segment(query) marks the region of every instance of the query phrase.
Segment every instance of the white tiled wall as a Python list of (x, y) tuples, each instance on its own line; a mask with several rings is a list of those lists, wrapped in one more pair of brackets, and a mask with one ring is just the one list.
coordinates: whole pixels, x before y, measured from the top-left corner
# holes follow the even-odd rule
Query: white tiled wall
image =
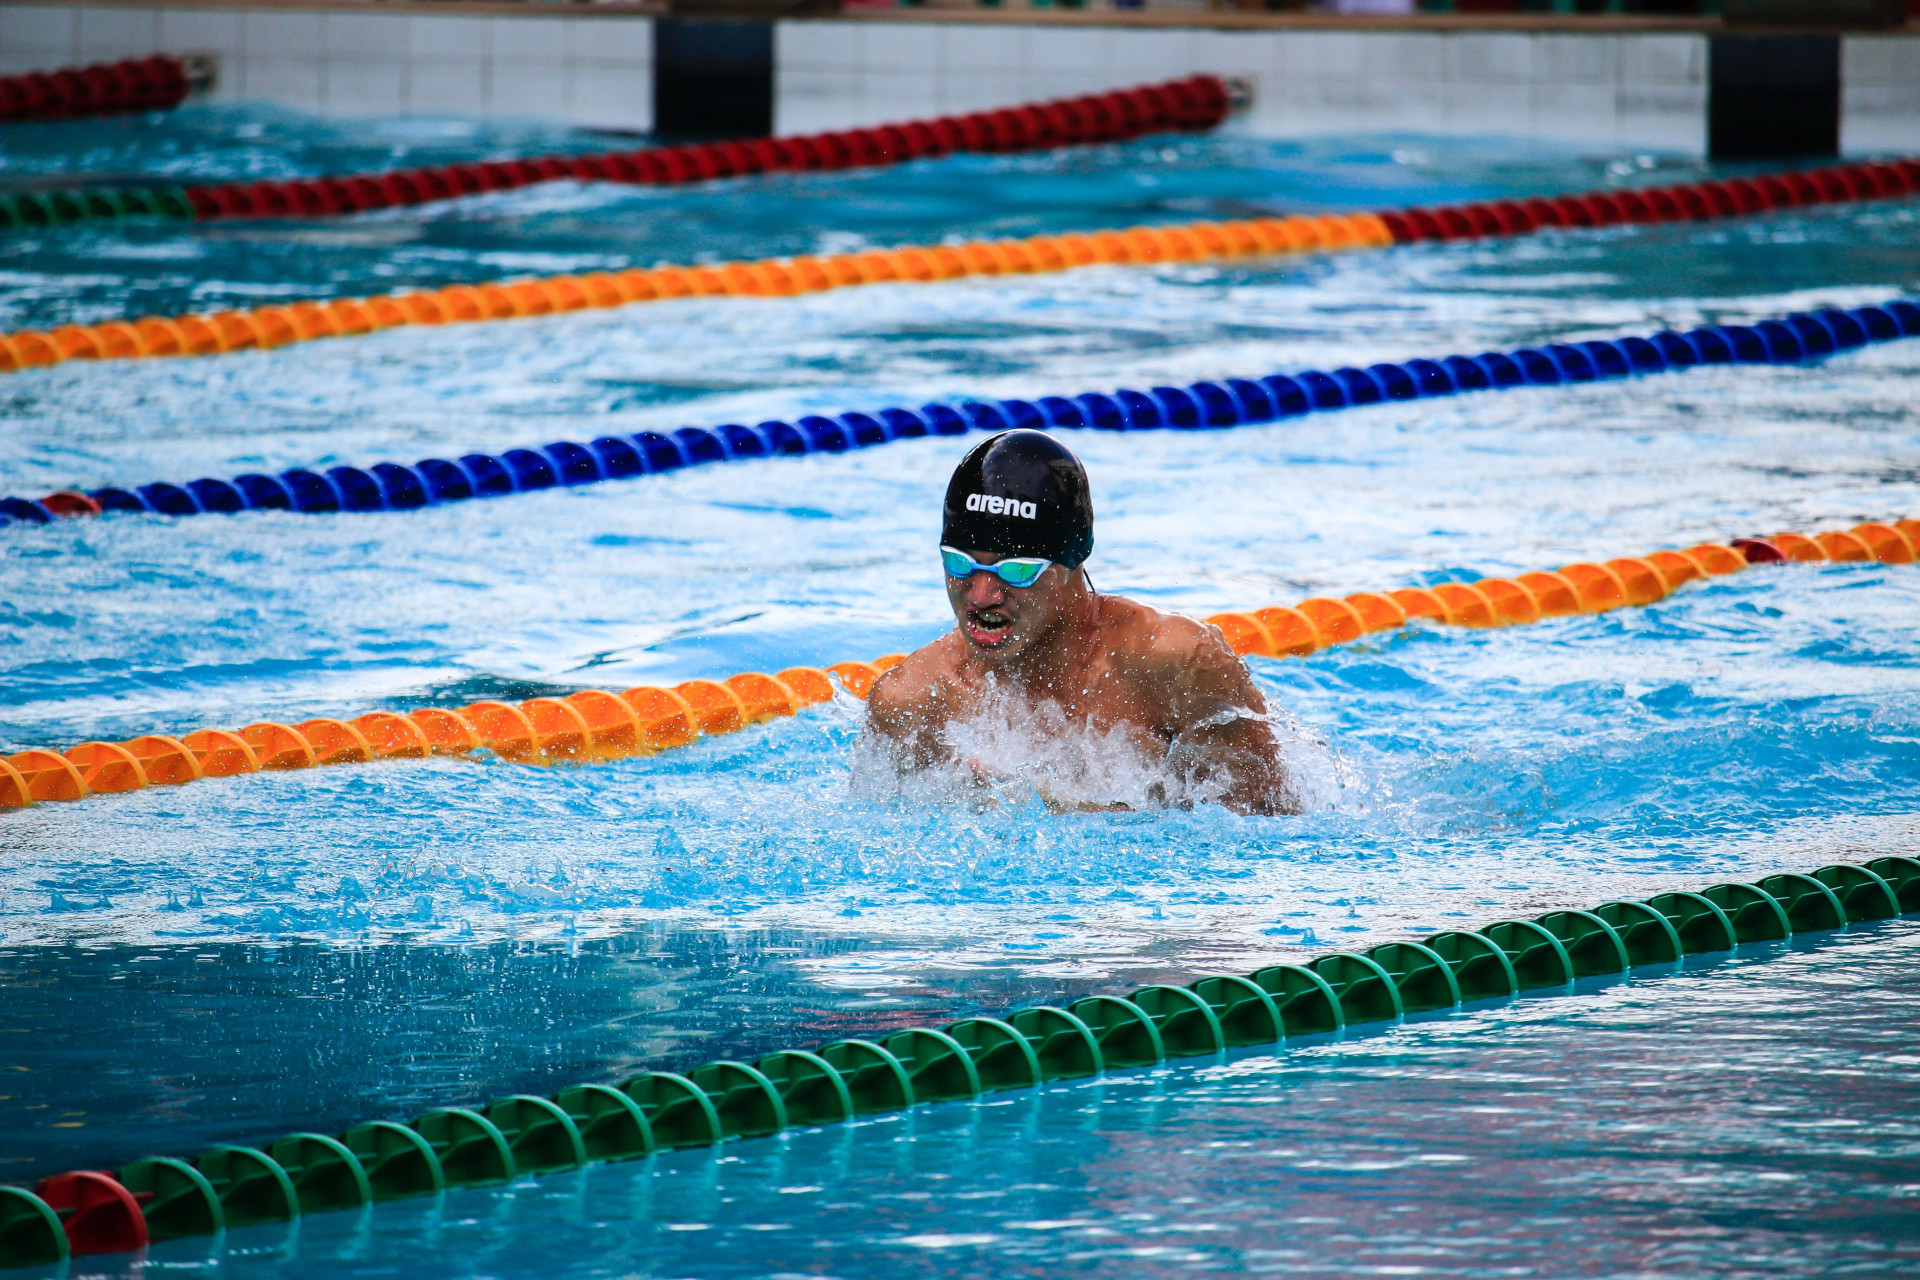
[(1691, 35), (1314, 31), (1225, 31), (788, 20), (778, 27), (777, 130), (787, 132), (833, 128), (1112, 88), (1203, 71), (1250, 78), (1255, 84), (1255, 108), (1236, 127), (1267, 136), (1374, 131), (1508, 135), (1698, 152), (1705, 146), (1706, 41)]
[(1850, 152), (1920, 152), (1920, 36), (1853, 36), (1842, 41), (1842, 148)]
[[(1697, 35), (1385, 31), (1228, 31), (797, 19), (779, 23), (776, 40), (776, 130), (785, 133), (848, 127), (1107, 89), (1203, 71), (1252, 79), (1256, 105), (1232, 127), (1268, 136), (1374, 131), (1515, 136), (1698, 153), (1705, 145), (1707, 41)], [(0, 3), (0, 74), (166, 51), (218, 54), (222, 98), (260, 100), (333, 115), (516, 115), (636, 129), (651, 125), (652, 23), (632, 16), (466, 15)], [(1852, 36), (1843, 43), (1843, 146), (1849, 151), (1920, 150), (1920, 36)]]
[(652, 22), (631, 16), (420, 15), (309, 11), (0, 4), (0, 74), (161, 52), (216, 54), (220, 63), (217, 98), (262, 101), (339, 116), (418, 114), (522, 116), (642, 130), (651, 128)]

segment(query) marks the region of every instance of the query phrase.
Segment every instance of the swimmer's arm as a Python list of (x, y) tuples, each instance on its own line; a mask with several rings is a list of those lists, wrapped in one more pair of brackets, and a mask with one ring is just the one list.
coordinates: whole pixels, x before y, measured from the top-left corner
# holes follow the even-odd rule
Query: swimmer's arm
[(1269, 815), (1301, 812), (1270, 725), (1263, 718), (1267, 703), (1241, 660), (1214, 629), (1205, 627), (1164, 674), (1174, 734), (1169, 760), (1196, 778), (1225, 778), (1227, 785), (1221, 802), (1236, 813)]
[(870, 689), (867, 704), (867, 727), (890, 746), (896, 766), (903, 771), (919, 771), (951, 759), (938, 734), (948, 719), (943, 683), (918, 672), (919, 664), (911, 659), (881, 674)]

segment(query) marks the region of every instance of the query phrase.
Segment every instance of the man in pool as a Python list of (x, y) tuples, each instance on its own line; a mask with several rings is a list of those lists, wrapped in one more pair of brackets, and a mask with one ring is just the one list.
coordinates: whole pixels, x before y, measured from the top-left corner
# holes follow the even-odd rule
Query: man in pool
[[(1085, 730), (1076, 740), (1104, 748), (1122, 741), (1167, 779), (1152, 794), (1166, 804), (1211, 799), (1245, 815), (1299, 812), (1260, 693), (1240, 659), (1213, 626), (1095, 591), (1083, 566), (1093, 547), (1093, 517), (1088, 475), (1071, 450), (1043, 431), (1015, 430), (993, 436), (975, 447), (958, 466), (947, 488), (941, 551), (956, 628), (915, 652), (874, 683), (868, 701), (868, 723), (903, 774), (957, 764), (985, 782), (986, 769), (956, 753), (953, 728), (992, 712), (1058, 740), (1066, 728)], [(1058, 807), (1116, 808), (1123, 805), (1049, 798)]]

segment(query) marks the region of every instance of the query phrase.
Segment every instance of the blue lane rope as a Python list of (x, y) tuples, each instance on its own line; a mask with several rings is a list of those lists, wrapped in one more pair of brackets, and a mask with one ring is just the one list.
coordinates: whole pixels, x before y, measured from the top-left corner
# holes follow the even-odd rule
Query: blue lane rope
[[(1703, 365), (1802, 364), (1870, 344), (1920, 335), (1920, 305), (1903, 299), (1876, 306), (1797, 313), (1752, 325), (1709, 325), (1693, 330), (1484, 353), (1297, 373), (1024, 400), (977, 400), (760, 422), (614, 436), (421, 461), (237, 476), (94, 490), (87, 495), (100, 509), (182, 516), (255, 510), (338, 512), (400, 511), (480, 497), (584, 485), (745, 458), (842, 452), (905, 439), (1027, 427), (1049, 430), (1215, 429), (1258, 424), (1343, 408), (1527, 386), (1556, 386), (1676, 371)], [(39, 500), (0, 498), (0, 523), (47, 523), (55, 515)], [(55, 508), (72, 515), (72, 500)]]

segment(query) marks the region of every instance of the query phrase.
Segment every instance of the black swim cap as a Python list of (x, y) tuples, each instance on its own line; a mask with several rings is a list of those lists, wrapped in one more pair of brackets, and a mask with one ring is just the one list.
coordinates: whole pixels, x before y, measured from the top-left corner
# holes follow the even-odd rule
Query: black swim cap
[(942, 544), (960, 549), (1016, 557), (1041, 557), (1073, 569), (1083, 564), (1093, 548), (1093, 513), (1088, 475), (1077, 457), (1054, 437), (1036, 430), (1022, 429), (998, 433), (979, 444), (962, 460), (950, 480), (945, 499)]

